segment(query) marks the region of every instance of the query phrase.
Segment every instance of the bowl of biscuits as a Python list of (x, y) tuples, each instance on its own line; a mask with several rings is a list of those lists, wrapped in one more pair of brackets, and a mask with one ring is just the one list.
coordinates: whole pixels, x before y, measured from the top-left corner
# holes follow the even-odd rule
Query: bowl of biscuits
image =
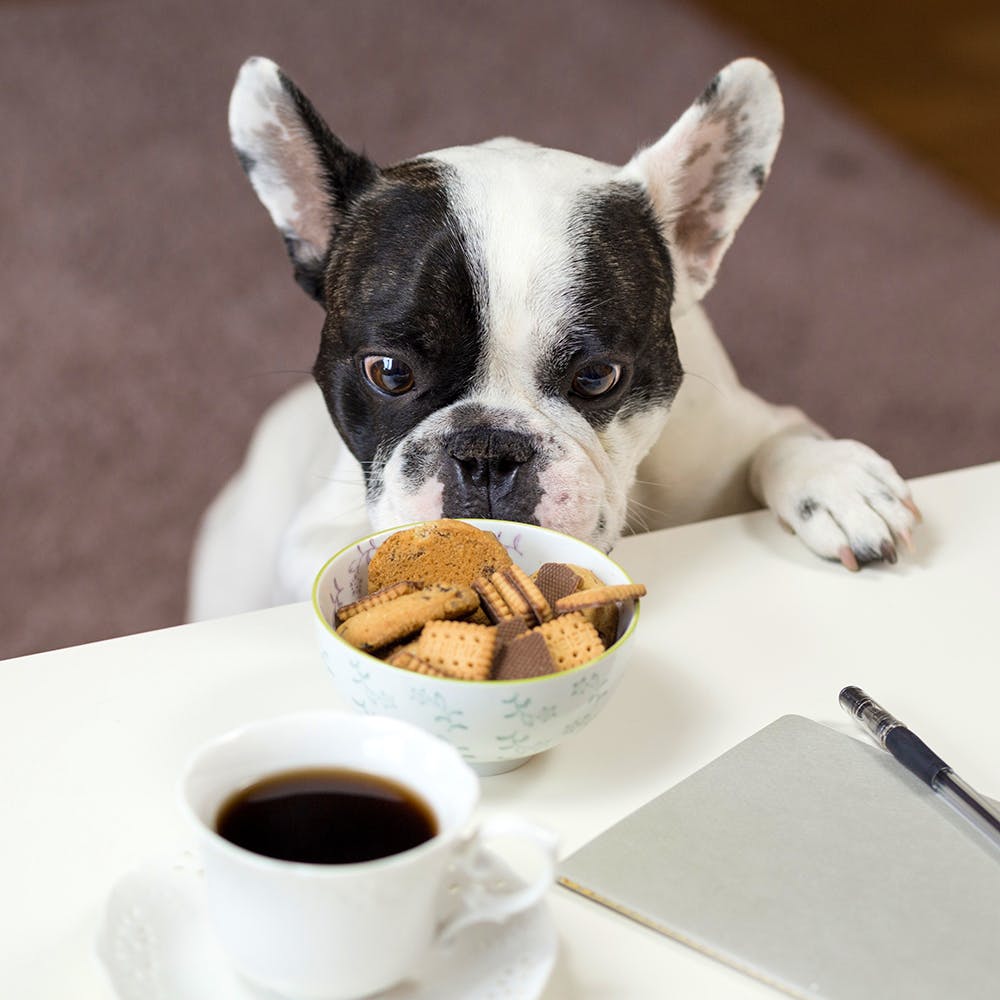
[(480, 775), (509, 771), (581, 730), (602, 710), (623, 674), (638, 615), (638, 599), (646, 593), (610, 557), (582, 541), (539, 526), (490, 519), (440, 519), (375, 533), (336, 553), (320, 570), (313, 588), (314, 619), (323, 661), (343, 700), (361, 712), (395, 717), (416, 724), (454, 745)]

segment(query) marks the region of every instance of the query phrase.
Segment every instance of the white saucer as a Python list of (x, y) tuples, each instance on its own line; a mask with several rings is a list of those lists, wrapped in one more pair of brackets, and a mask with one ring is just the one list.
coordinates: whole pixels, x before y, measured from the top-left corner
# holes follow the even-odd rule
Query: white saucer
[[(275, 997), (246, 984), (229, 966), (208, 924), (201, 872), (192, 855), (188, 854), (152, 862), (122, 877), (111, 893), (96, 943), (97, 954), (119, 1000), (261, 1000)], [(535, 1000), (541, 993), (554, 967), (558, 938), (544, 902), (502, 924), (479, 924), (458, 933), (448, 944), (435, 947), (415, 977), (378, 995), (378, 1000)], [(517, 877), (496, 858), (496, 879), (518, 882)]]

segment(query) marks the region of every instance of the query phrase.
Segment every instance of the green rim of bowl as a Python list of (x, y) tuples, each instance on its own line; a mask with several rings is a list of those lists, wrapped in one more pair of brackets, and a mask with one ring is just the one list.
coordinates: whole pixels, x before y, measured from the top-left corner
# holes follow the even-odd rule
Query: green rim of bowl
[[(428, 522), (418, 521), (371, 533), (341, 548), (324, 563), (315, 576), (312, 591), (312, 606), (315, 615), (332, 637), (350, 651), (381, 666), (400, 671), (402, 670), (348, 643), (340, 637), (322, 613), (319, 604), (318, 586), (329, 565), (349, 551), (380, 535), (406, 530)], [(563, 671), (531, 678), (477, 682), (445, 677), (422, 676), (422, 681), (466, 686), (472, 683), (487, 683), (492, 686), (522, 685), (546, 681), (592, 668), (617, 649), (634, 632), (641, 611), (639, 602), (634, 602), (632, 618), (627, 629), (616, 641), (599, 656), (585, 663)], [(534, 531), (540, 531), (563, 539), (567, 538), (590, 549), (601, 557), (610, 561), (619, 569), (629, 583), (634, 582), (627, 572), (607, 554), (588, 543), (551, 529), (536, 525), (524, 525)], [(497, 519), (454, 518), (479, 527)], [(514, 525), (518, 522), (502, 522)]]

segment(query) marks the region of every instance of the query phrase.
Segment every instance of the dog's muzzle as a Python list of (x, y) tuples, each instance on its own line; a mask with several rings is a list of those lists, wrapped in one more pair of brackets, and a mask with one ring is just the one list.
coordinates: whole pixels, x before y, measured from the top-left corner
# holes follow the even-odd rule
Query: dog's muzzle
[(542, 494), (538, 476), (539, 468), (537, 449), (529, 436), (510, 430), (481, 427), (463, 429), (448, 435), (442, 440), (441, 476), (443, 487), (443, 515), (457, 517), (491, 517), (537, 524), (534, 514)]

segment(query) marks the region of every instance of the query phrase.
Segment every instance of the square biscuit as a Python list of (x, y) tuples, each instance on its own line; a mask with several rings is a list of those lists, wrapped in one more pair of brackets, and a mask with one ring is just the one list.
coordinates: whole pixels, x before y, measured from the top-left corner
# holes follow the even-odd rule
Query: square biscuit
[(558, 671), (570, 669), (593, 660), (604, 652), (605, 647), (596, 629), (581, 612), (575, 612), (554, 618), (533, 630), (542, 635)]
[(491, 676), (496, 638), (495, 627), (456, 621), (432, 621), (425, 626), (416, 645), (415, 654), (435, 669), (453, 678), (465, 680), (487, 680)]

